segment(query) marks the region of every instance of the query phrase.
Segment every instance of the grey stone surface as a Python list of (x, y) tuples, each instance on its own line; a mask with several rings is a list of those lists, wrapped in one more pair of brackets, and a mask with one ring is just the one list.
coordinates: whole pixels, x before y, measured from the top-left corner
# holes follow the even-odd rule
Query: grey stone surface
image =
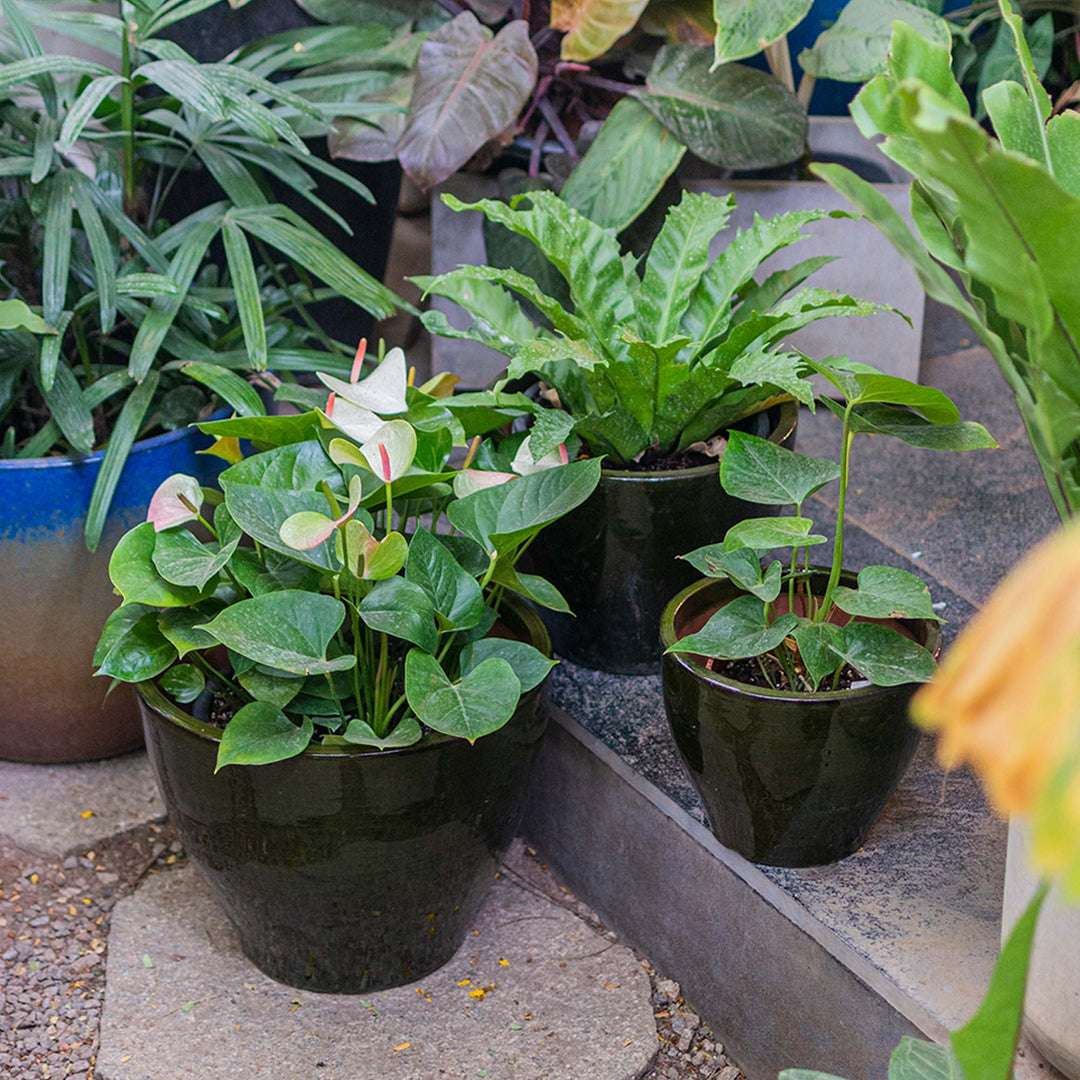
[(0, 832), (19, 846), (49, 854), (60, 854), (76, 847), (86, 847), (145, 822), (164, 817), (164, 811), (146, 754), (142, 751), (99, 762), (64, 765), (24, 764), (0, 761)]
[[(647, 972), (628, 949), (603, 938), (567, 910), (505, 879), (495, 882), (470, 938), (447, 966), (418, 984), (366, 996), (313, 995), (272, 982), (242, 957), (233, 932), (196, 872), (190, 868), (154, 876), (115, 910), (109, 944), (107, 993), (96, 1072), (98, 1080), (142, 1080), (279, 1077), (327, 1080), (462, 1080), (485, 1076), (492, 1080), (634, 1080), (647, 1069), (658, 1047)], [(469, 996), (475, 987), (493, 986), (480, 1001)]]

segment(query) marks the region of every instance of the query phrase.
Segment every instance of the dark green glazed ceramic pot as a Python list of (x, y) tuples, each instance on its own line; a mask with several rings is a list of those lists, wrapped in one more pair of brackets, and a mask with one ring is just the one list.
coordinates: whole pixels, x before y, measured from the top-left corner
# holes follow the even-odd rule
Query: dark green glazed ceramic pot
[[(665, 708), (677, 748), (720, 842), (756, 863), (793, 867), (826, 864), (848, 856), (858, 849), (909, 765), (920, 736), (907, 718), (908, 704), (917, 684), (814, 693), (776, 691), (728, 680), (707, 669), (700, 658), (668, 653), (661, 662)], [(714, 610), (740, 593), (730, 581), (704, 580), (682, 591), (665, 609), (660, 627), (663, 648), (700, 627)], [(935, 655), (941, 640), (937, 622), (905, 619), (901, 625)], [(827, 578), (823, 573), (814, 586), (823, 593)], [(855, 586), (855, 578), (844, 574), (844, 584)]]
[[(359, 747), (312, 747), (296, 758), (263, 766), (231, 766), (214, 775), (220, 730), (191, 717), (149, 683), (139, 687), (147, 746), (168, 811), (189, 856), (205, 876), (237, 932), (245, 955), (270, 977), (294, 987), (317, 992), (355, 993), (392, 987), (420, 979), (447, 962), (463, 942), (518, 825), (530, 772), (546, 726), (545, 683), (524, 695), (510, 723), (474, 744), (429, 732), (413, 747), (381, 751)], [(550, 655), (550, 643), (539, 619), (521, 604), (506, 603), (502, 618), (514, 633)]]
[[(695, 580), (699, 573), (677, 557), (714, 541), (735, 523), (773, 510), (732, 498), (720, 488), (718, 463), (691, 469), (656, 472), (602, 470), (600, 483), (584, 504), (547, 528), (530, 549), (533, 568), (560, 589), (574, 615), (543, 612), (556, 652), (570, 661), (597, 670), (621, 674), (655, 674), (661, 656), (657, 631), (661, 614), (672, 596)], [(798, 415), (798, 403), (790, 402), (752, 419), (747, 430), (793, 449)]]

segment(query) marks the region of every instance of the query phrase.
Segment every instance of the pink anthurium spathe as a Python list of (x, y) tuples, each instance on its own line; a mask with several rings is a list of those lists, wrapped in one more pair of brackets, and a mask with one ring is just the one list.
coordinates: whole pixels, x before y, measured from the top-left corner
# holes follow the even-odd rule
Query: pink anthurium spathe
[(416, 433), (412, 426), (404, 420), (393, 420), (382, 424), (360, 448), (370, 470), (385, 484), (390, 484), (399, 479), (407, 472), (415, 457), (417, 446)]
[(501, 485), (517, 479), (517, 474), (497, 471), (489, 471), (468, 468), (460, 470), (455, 476), (452, 484), (454, 493), (458, 498), (462, 498), (484, 489)]
[(511, 468), (520, 475), (527, 475), (564, 465), (568, 463), (568, 454), (565, 444), (561, 444), (554, 450), (542, 456), (538, 461), (534, 461), (530, 445), (531, 436), (527, 436), (522, 442), (511, 464)]
[(295, 550), (310, 550), (316, 548), (330, 538), (336, 529), (345, 524), (355, 513), (362, 499), (362, 484), (358, 476), (354, 476), (350, 482), (350, 501), (345, 513), (336, 520), (316, 511), (302, 511), (292, 515), (283, 522), (279, 529), (279, 536), (283, 543)]
[(160, 484), (151, 499), (146, 520), (154, 525), (155, 533), (177, 525), (196, 520), (203, 501), (202, 489), (197, 479), (185, 474), (174, 474)]
[[(407, 411), (407, 395), (408, 379), (404, 352), (399, 348), (394, 348), (387, 353), (383, 360), (367, 378), (356, 382), (342, 380), (324, 373), (318, 373), (318, 377), (323, 384), (336, 395), (335, 414), (343, 400), (361, 408), (380, 415), (393, 415)], [(359, 376), (359, 369), (354, 361), (353, 373)]]

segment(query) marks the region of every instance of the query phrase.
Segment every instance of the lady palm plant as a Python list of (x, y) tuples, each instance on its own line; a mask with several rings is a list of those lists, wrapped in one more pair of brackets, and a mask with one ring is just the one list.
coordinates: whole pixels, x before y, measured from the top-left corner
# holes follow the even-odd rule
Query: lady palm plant
[[(303, 41), (270, 39), (218, 63), (200, 64), (161, 34), (217, 0), (121, 0), (119, 17), (98, 12), (64, 12), (54, 3), (1, 0), (6, 24), (0, 35), (0, 173), (5, 193), (0, 223), (3, 286), (8, 298), (22, 300), (42, 321), (9, 317), (0, 333), (0, 455), (29, 458), (53, 452), (84, 453), (108, 444), (88, 515), (87, 544), (96, 547), (116, 483), (135, 437), (155, 426), (180, 426), (204, 412), (213, 393), (242, 415), (263, 412), (258, 396), (235, 371), (349, 369), (303, 307), (329, 289), (381, 318), (394, 310), (395, 297), (344, 255), (301, 215), (273, 201), (271, 180), (280, 182), (348, 230), (348, 224), (314, 193), (318, 173), (371, 197), (351, 176), (311, 155), (304, 139), (325, 135), (338, 115), (361, 117), (379, 107), (348, 105), (318, 80), (304, 82)], [(169, 193), (197, 170), (211, 176), (225, 196), (177, 221), (169, 221)], [(70, 55), (43, 53), (33, 25), (47, 22), (52, 29), (115, 54), (115, 68)], [(318, 27), (319, 41), (351, 31)], [(285, 318), (291, 309), (300, 314), (302, 329)], [(207, 253), (221, 250), (220, 266)]]

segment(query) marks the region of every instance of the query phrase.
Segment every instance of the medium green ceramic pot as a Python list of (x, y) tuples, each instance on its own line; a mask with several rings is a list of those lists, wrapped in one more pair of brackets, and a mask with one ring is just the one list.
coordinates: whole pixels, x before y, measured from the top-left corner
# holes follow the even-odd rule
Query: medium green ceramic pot
[[(359, 747), (312, 747), (294, 759), (262, 766), (231, 766), (214, 775), (220, 731), (175, 706), (150, 682), (139, 687), (147, 746), (168, 811), (190, 857), (205, 876), (237, 932), (245, 955), (269, 976), (288, 985), (315, 992), (355, 993), (392, 987), (420, 979), (447, 962), (463, 942), (518, 825), (528, 778), (546, 726), (545, 683), (526, 694), (508, 725), (474, 743), (428, 732), (414, 747), (381, 751)], [(550, 644), (541, 622), (524, 605), (508, 602), (502, 618), (513, 632), (550, 655)]]
[[(597, 487), (586, 502), (547, 528), (530, 549), (532, 567), (561, 591), (574, 615), (543, 613), (557, 654), (592, 669), (621, 674), (656, 674), (660, 654), (657, 626), (668, 599), (697, 578), (697, 571), (677, 557), (714, 541), (735, 523), (773, 510), (732, 498), (720, 488), (718, 463), (690, 469), (650, 473), (604, 469)], [(798, 415), (798, 404), (791, 401), (738, 426), (793, 449)]]
[[(907, 718), (908, 704), (917, 684), (798, 694), (753, 686), (720, 677), (691, 655), (667, 654), (662, 663), (664, 706), (678, 750), (709, 817), (712, 831), (723, 844), (757, 863), (794, 867), (831, 863), (858, 849), (909, 765), (920, 737)], [(729, 581), (703, 580), (684, 590), (664, 610), (660, 633), (664, 649), (702, 625), (713, 611), (740, 593)], [(902, 625), (933, 654), (941, 647), (938, 623), (928, 620), (903, 620)], [(825, 573), (814, 584), (818, 595), (826, 589)], [(844, 584), (855, 586), (855, 578), (844, 574)]]

